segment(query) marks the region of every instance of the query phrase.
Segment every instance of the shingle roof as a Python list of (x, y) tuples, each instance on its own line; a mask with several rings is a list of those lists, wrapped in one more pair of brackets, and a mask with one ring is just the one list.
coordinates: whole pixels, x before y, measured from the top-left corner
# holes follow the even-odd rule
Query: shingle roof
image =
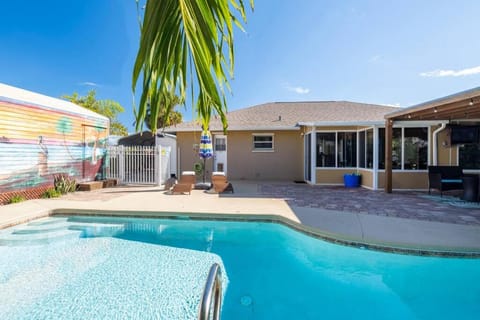
[[(322, 101), (320, 102), (280, 102), (268, 103), (228, 112), (227, 116), (228, 124), (228, 130), (259, 130), (263, 129), (278, 130), (289, 130), (296, 129), (297, 124), (304, 122), (312, 123), (327, 122), (338, 123), (339, 125), (351, 122), (365, 123), (366, 122), (376, 122), (383, 123), (385, 114), (398, 109), (394, 107), (379, 105), (359, 103), (344, 101)], [(200, 125), (194, 121), (182, 123), (165, 129), (166, 132), (180, 132), (200, 130)], [(210, 120), (210, 131), (222, 130), (221, 120), (214, 117)]]

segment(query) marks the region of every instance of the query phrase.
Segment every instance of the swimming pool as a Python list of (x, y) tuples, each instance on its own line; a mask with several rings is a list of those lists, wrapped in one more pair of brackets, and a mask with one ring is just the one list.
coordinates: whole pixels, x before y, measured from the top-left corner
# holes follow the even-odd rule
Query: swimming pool
[(391, 254), (337, 245), (313, 238), (277, 223), (101, 217), (70, 216), (44, 219), (0, 231), (0, 318), (17, 319), (51, 318), (74, 319), (124, 318), (195, 319), (199, 298), (210, 264), (219, 262), (224, 270), (225, 297), (222, 312), (222, 319), (477, 319), (480, 312), (480, 259), (438, 258)]

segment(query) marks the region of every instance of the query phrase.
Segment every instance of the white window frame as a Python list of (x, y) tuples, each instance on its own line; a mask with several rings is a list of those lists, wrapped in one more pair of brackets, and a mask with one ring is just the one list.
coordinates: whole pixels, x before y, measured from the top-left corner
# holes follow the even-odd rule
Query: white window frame
[[(392, 172), (427, 172), (429, 168), (425, 169), (421, 169), (415, 170), (409, 169), (405, 169), (404, 165), (405, 165), (404, 159), (405, 157), (404, 146), (405, 148), (405, 128), (427, 128), (427, 163), (430, 163), (431, 159), (430, 153), (431, 153), (431, 125), (425, 125), (413, 124), (411, 125), (394, 126), (393, 128), (400, 128), (401, 130), (401, 169), (392, 169)], [(378, 169), (378, 172), (384, 172), (386, 169)], [(382, 126), (377, 129), (384, 128), (386, 127)], [(376, 143), (378, 144), (379, 139)], [(379, 137), (379, 135), (376, 136)], [(458, 150), (457, 153), (458, 156)], [(457, 161), (458, 164), (458, 158)], [(378, 162), (377, 163), (378, 168)]]
[[(316, 134), (319, 133), (335, 133), (335, 167), (317, 167), (315, 162), (315, 168), (319, 170), (324, 170), (341, 169), (339, 170), (348, 169), (357, 169), (358, 167), (358, 152), (359, 154), (358, 147), (359, 136), (358, 132), (360, 131), (353, 129), (349, 129), (345, 130), (316, 130), (315, 133), (315, 141), (316, 139)], [(356, 166), (350, 167), (338, 167), (338, 133), (343, 133), (345, 132), (353, 132), (357, 133), (356, 137), (357, 143), (357, 149), (357, 161)], [(316, 156), (316, 140), (315, 142), (315, 158)]]
[[(274, 133), (253, 133), (252, 136), (252, 152), (274, 152), (275, 148), (274, 141), (275, 141), (275, 137)], [(271, 144), (271, 148), (256, 148), (255, 145), (255, 137), (271, 137), (272, 139)], [(264, 143), (269, 143), (267, 142), (261, 142)]]
[[(378, 127), (372, 126), (368, 127), (357, 130), (357, 169), (361, 170), (370, 171), (374, 172), (374, 166), (371, 168), (367, 168), (367, 144), (368, 146), (367, 131), (369, 130), (373, 130), (373, 162), (375, 162), (375, 156), (379, 157), (374, 153), (379, 150), (375, 150), (375, 141), (376, 143), (375, 136), (375, 129)], [(360, 155), (359, 145), (360, 141), (359, 136), (360, 138), (360, 132), (364, 132), (365, 134), (364, 147), (364, 151), (363, 155)], [(360, 156), (363, 156), (365, 167), (360, 167)], [(377, 138), (378, 140), (378, 136), (377, 134)]]

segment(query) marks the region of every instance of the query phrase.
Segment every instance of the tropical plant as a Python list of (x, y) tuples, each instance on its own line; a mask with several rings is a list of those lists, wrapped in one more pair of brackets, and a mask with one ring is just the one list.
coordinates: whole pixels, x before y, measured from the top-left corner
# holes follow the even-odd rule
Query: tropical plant
[[(161, 96), (158, 102), (160, 105), (158, 109), (158, 112), (156, 124), (156, 128), (164, 128), (164, 127), (178, 124), (182, 122), (182, 114), (179, 112), (174, 110), (174, 108), (182, 103), (182, 99), (173, 92), (167, 92)], [(152, 126), (151, 122), (155, 119), (152, 114), (152, 108), (149, 103), (147, 106), (147, 112), (145, 118), (145, 125), (152, 131)]]
[(41, 196), (43, 198), (56, 198), (61, 196), (61, 192), (58, 191), (54, 188), (50, 188), (46, 190), (45, 191)]
[(69, 192), (74, 192), (76, 189), (76, 181), (65, 174), (61, 174), (54, 176), (54, 186), (56, 191), (62, 193), (60, 194), (65, 194)]
[[(153, 132), (157, 130), (156, 120), (161, 113), (168, 119), (171, 110), (157, 102), (167, 92), (174, 92), (184, 99), (189, 86), (192, 103), (195, 107), (203, 127), (208, 129), (210, 118), (213, 112), (219, 114), (225, 132), (227, 128), (225, 87), (230, 91), (229, 80), (233, 76), (234, 62), (234, 44), (233, 39), (234, 25), (242, 29), (241, 21), (246, 22), (245, 6), (243, 0), (147, 0), (142, 20), (139, 16), (141, 33), (140, 44), (133, 71), (132, 89), (135, 94), (140, 75), (144, 75), (141, 84), (142, 91), (138, 108), (134, 110), (136, 119), (136, 130), (140, 131), (145, 120), (149, 104), (151, 116), (149, 123)], [(250, 5), (253, 10), (253, 0), (250, 0)], [(141, 6), (137, 0), (137, 9)]]
[(113, 100), (97, 100), (95, 90), (90, 90), (86, 96), (79, 96), (79, 94), (75, 92), (71, 95), (63, 95), (62, 98), (95, 112), (105, 116), (110, 119), (110, 133), (113, 135), (119, 135), (124, 136), (128, 135), (128, 131), (126, 127), (117, 120), (118, 114), (124, 112), (124, 108), (117, 102)]
[(24, 196), (20, 195), (15, 195), (9, 199), (8, 203), (10, 204), (22, 202), (27, 200), (26, 199)]

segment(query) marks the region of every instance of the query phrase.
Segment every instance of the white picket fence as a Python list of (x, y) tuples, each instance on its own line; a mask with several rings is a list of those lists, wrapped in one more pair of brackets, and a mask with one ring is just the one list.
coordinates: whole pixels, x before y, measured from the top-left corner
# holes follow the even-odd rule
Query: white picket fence
[(170, 168), (169, 163), (171, 147), (153, 146), (108, 146), (107, 151), (106, 176), (110, 179), (118, 179), (120, 184), (146, 184), (159, 185), (164, 184), (169, 177)]

